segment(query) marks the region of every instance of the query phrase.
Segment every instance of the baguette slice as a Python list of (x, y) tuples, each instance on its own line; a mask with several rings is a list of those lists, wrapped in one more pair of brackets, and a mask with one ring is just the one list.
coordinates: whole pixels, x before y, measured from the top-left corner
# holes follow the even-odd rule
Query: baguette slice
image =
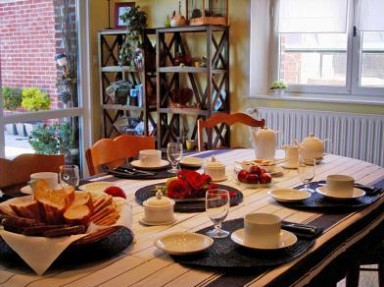
[(41, 216), (39, 207), (38, 202), (34, 200), (34, 201), (23, 203), (14, 204), (10, 204), (11, 209), (13, 210), (16, 215), (20, 217), (41, 220)]
[(34, 197), (37, 202), (38, 202), (42, 218), (46, 222), (52, 224), (61, 224), (65, 222), (63, 215), (65, 211), (73, 202), (75, 198), (75, 194), (74, 187), (70, 186), (63, 187), (60, 189), (55, 190), (51, 190), (48, 183), (44, 180), (38, 180), (33, 183)]
[(64, 213), (64, 218), (66, 222), (67, 223), (73, 225), (83, 225), (87, 226), (89, 224), (89, 220), (91, 215), (91, 209), (86, 205), (72, 204)]

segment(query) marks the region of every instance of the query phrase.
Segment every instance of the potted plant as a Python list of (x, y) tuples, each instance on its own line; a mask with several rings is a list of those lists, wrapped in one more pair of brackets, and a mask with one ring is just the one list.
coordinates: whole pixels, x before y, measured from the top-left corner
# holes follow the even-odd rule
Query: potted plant
[[(21, 106), (22, 99), (21, 94), (21, 89), (17, 88), (4, 87), (1, 89), (1, 93), (3, 100), (3, 107), (5, 110), (14, 111)], [(7, 131), (7, 133), (13, 135), (17, 134), (16, 125), (12, 123), (13, 124), (6, 124), (5, 127)]]
[(270, 89), (275, 92), (273, 93), (277, 96), (283, 96), (288, 85), (281, 81), (273, 81), (270, 88)]
[(141, 60), (142, 56), (143, 56), (141, 51), (142, 47), (142, 40), (141, 38), (145, 29), (147, 26), (147, 16), (146, 11), (142, 10), (140, 6), (134, 6), (121, 16), (121, 19), (127, 23), (127, 30), (125, 39), (120, 49), (119, 58), (119, 64), (122, 66), (128, 66), (132, 68), (140, 68)]

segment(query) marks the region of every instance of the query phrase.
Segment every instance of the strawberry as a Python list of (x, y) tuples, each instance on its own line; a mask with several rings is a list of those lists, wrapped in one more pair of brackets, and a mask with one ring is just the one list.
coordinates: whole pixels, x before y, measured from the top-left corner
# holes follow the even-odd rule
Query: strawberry
[(111, 187), (107, 187), (104, 191), (104, 193), (108, 194), (114, 197), (119, 197), (126, 198), (126, 196), (124, 192), (120, 187), (114, 186), (109, 186)]

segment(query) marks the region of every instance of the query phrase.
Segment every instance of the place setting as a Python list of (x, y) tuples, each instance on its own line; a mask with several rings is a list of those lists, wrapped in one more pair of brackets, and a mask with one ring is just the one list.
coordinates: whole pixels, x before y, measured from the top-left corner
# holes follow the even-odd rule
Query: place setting
[(224, 222), (229, 210), (229, 202), (226, 198), (225, 191), (216, 190), (206, 196), (206, 213), (214, 224), (214, 228), (210, 227), (200, 230), (195, 233), (189, 232), (177, 232), (162, 236), (154, 241), (154, 245), (171, 255), (176, 262), (191, 266), (223, 270), (240, 268), (244, 271), (251, 270), (246, 268), (257, 268), (261, 270), (286, 263), (307, 251), (314, 243), (316, 238), (321, 235), (323, 229), (308, 225), (283, 221), (276, 215), (265, 213), (254, 213), (246, 214), (244, 218), (235, 219)]
[(122, 166), (117, 167), (108, 171), (108, 174), (112, 175), (118, 178), (133, 179), (157, 179), (173, 177), (174, 175), (172, 169), (169, 169), (171, 164), (169, 160), (162, 159), (162, 155), (160, 150), (152, 149), (144, 149), (139, 152), (139, 156), (137, 160), (132, 160), (129, 164)]
[[(307, 176), (307, 181), (303, 186), (299, 186), (282, 196), (283, 199), (279, 198), (279, 191), (271, 191), (270, 194), (275, 200), (292, 208), (317, 210), (337, 213), (355, 210), (363, 207), (369, 205), (379, 199), (384, 190), (381, 188), (370, 187), (356, 183), (352, 176), (338, 174), (328, 175), (325, 180), (314, 182), (310, 182)], [(298, 198), (296, 199), (288, 200), (289, 196)], [(299, 193), (295, 195), (295, 189)]]

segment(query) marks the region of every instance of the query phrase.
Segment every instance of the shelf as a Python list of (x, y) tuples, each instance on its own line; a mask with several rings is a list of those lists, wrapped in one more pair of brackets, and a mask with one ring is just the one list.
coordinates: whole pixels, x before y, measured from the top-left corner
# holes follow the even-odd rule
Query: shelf
[[(176, 66), (173, 66), (169, 67), (162, 67), (158, 68), (158, 72), (163, 73), (208, 73), (208, 68), (206, 67), (200, 67), (182, 66), (184, 67)], [(222, 74), (227, 73), (227, 71), (223, 69), (211, 69), (212, 73), (215, 74)]]
[(141, 107), (125, 105), (111, 104), (105, 104), (107, 105), (103, 105), (103, 109), (118, 110), (135, 111), (142, 111), (146, 108)]
[(137, 69), (126, 66), (107, 66), (105, 67), (101, 67), (101, 72), (111, 72), (115, 73), (119, 72), (123, 72), (138, 73), (142, 72), (141, 70), (137, 70)]
[(170, 107), (168, 108), (160, 108), (159, 111), (161, 113), (170, 113), (177, 114), (194, 115), (206, 116), (208, 115), (208, 111), (199, 109), (189, 108), (180, 108)]

